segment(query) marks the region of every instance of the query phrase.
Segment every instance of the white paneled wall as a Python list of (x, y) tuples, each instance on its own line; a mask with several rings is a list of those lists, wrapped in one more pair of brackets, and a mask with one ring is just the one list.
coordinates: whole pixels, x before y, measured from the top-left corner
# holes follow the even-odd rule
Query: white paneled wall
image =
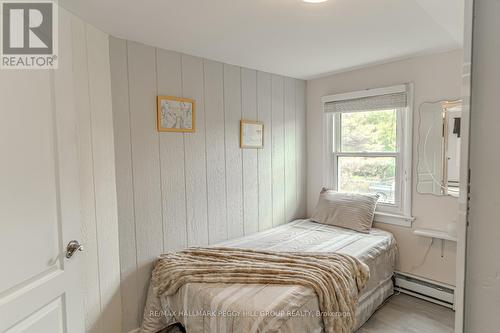
[(296, 207), (297, 211), (296, 215), (306, 215), (307, 207), (307, 180), (305, 175), (307, 175), (307, 159), (308, 157), (306, 151), (307, 147), (306, 122), (306, 112), (303, 111), (307, 109), (306, 98), (306, 94), (302, 93), (306, 90), (306, 81), (296, 81), (295, 106), (296, 106), (295, 119), (296, 119), (295, 126), (296, 158), (297, 170), (296, 168), (297, 188), (297, 203)]
[(272, 188), (273, 179), (272, 160), (272, 126), (271, 103), (271, 75), (267, 73), (257, 72), (257, 118), (264, 123), (264, 148), (257, 151), (258, 155), (258, 177), (259, 187), (258, 191), (259, 199), (259, 230), (264, 230), (272, 227), (273, 223), (273, 211)]
[(204, 86), (205, 106), (205, 129), (211, 129), (206, 131), (207, 183), (207, 191), (209, 243), (212, 243), (227, 239), (228, 234), (226, 209), (227, 205), (226, 186), (225, 132), (224, 97), (224, 85), (223, 64), (210, 61), (204, 61), (204, 82), (211, 83)]
[(284, 122), (283, 126), (284, 130), (284, 175), (285, 179), (284, 186), (285, 221), (292, 220), (296, 213), (297, 203), (297, 181), (296, 176), (297, 172), (296, 153), (295, 128), (295, 120), (296, 116), (295, 111), (295, 95), (296, 91), (294, 79), (285, 78), (284, 85)]
[(284, 78), (276, 75), (272, 75), (271, 96), (271, 117), (272, 161), (272, 190), (273, 216), (272, 223), (274, 227), (285, 223), (285, 156), (284, 152), (285, 144), (284, 117)]
[(74, 103), (77, 113), (77, 131), (79, 147), (79, 169), (82, 241), (86, 250), (81, 254), (84, 258), (84, 266), (82, 267), (86, 332), (97, 333), (122, 333), (120, 285), (120, 265), (118, 231), (117, 198), (115, 179), (115, 154), (114, 147), (109, 49), (109, 36), (89, 25), (59, 7), (59, 28), (68, 38), (60, 39), (60, 57), (72, 56), (72, 78), (67, 79), (66, 85), (74, 85), (75, 90)]
[[(110, 43), (111, 75), (119, 227), (123, 321), (123, 332), (129, 332), (140, 325), (151, 268), (155, 257), (165, 251), (196, 245), (205, 245), (267, 229), (305, 215), (305, 82), (168, 51), (111, 37)], [(156, 95), (171, 95), (196, 99), (197, 105), (196, 133), (157, 133), (156, 128)], [(239, 148), (240, 119), (264, 121), (264, 150), (243, 150)]]
[(227, 218), (228, 238), (235, 238), (244, 234), (243, 216), (243, 200), (242, 187), (243, 183), (242, 164), (242, 151), (239, 146), (240, 142), (239, 123), (242, 117), (241, 112), (241, 71), (239, 67), (227, 65), (224, 65), (224, 103), (225, 127), (226, 184), (227, 200)]
[[(258, 164), (258, 150), (252, 149), (246, 149), (242, 151), (243, 192), (243, 224), (245, 234), (256, 233), (259, 229), (259, 186), (258, 177), (259, 173)], [(242, 119), (253, 120), (258, 120), (257, 103), (257, 70), (241, 69), (241, 76), (242, 106)]]

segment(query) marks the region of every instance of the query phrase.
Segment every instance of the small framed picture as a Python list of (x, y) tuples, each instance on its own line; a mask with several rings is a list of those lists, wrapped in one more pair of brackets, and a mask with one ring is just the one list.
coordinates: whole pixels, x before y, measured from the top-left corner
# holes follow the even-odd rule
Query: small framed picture
[(167, 96), (157, 96), (157, 127), (159, 132), (195, 132), (196, 127), (196, 102), (192, 99)]
[(258, 121), (240, 120), (240, 147), (243, 148), (258, 149), (263, 148), (264, 144), (264, 124)]

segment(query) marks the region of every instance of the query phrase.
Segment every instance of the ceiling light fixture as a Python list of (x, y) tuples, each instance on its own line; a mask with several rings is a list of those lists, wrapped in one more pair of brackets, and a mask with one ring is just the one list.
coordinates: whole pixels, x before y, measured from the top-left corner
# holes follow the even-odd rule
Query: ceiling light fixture
[(310, 3), (322, 3), (327, 1), (329, 0), (302, 0), (303, 2)]

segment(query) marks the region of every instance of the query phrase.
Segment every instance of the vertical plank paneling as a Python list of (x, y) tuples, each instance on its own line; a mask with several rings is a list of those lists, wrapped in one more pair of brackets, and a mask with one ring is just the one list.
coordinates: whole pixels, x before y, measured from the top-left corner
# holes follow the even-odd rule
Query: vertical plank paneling
[(258, 177), (259, 187), (259, 231), (268, 229), (272, 227), (273, 214), (272, 189), (272, 125), (271, 102), (271, 75), (263, 72), (257, 72), (257, 113), (258, 120), (264, 122), (264, 148), (258, 151), (258, 167), (259, 173)]
[[(123, 330), (128, 331), (139, 326), (153, 258), (165, 250), (174, 250), (195, 245), (201, 246), (267, 229), (298, 216), (305, 211), (305, 127), (305, 82), (215, 62), (112, 38), (110, 43), (115, 140), (116, 171), (120, 228), (122, 289)], [(156, 94), (180, 96), (195, 99), (197, 103), (196, 133), (156, 133)], [(239, 146), (241, 119), (264, 121), (264, 150), (242, 150)], [(84, 76), (82, 82), (89, 83)]]
[[(187, 230), (186, 207), (184, 148), (184, 137), (182, 133), (167, 132), (159, 133), (160, 137), (160, 157), (162, 181), (162, 209), (164, 229), (164, 247), (165, 251), (178, 250), (187, 246)], [(157, 71), (156, 76), (158, 88), (157, 89), (158, 95), (178, 96), (182, 96), (182, 67), (181, 55), (175, 52), (157, 49)]]
[(89, 91), (90, 101), (94, 174), (95, 205), (97, 225), (97, 241), (99, 257), (99, 281), (101, 293), (101, 318), (105, 319), (102, 324), (104, 332), (121, 332), (121, 314), (120, 279), (118, 226), (115, 167), (114, 156), (114, 138), (111, 129), (113, 128), (109, 55), (109, 42), (108, 35), (86, 24), (87, 36), (87, 56), (89, 79)]
[(156, 256), (163, 252), (163, 230), (161, 208), (161, 203), (159, 149), (159, 140), (156, 128), (155, 97), (156, 93), (155, 48), (132, 42), (127, 42), (128, 48), (129, 91), (131, 122), (132, 159), (133, 173), (135, 217), (138, 270), (137, 278), (139, 298), (137, 305), (141, 313), (144, 306), (153, 261)]
[(242, 175), (242, 156), (239, 144), (239, 129), (241, 117), (241, 72), (239, 67), (228, 65), (224, 65), (224, 96), (225, 118), (225, 128), (226, 138), (225, 142), (226, 160), (226, 177), (227, 199), (227, 212), (228, 238), (232, 238), (244, 235), (243, 214)]
[(222, 64), (216, 62), (204, 60), (204, 87), (205, 105), (207, 172), (208, 215), (208, 224), (210, 237), (209, 242), (211, 244), (227, 239), (226, 200), (225, 147), (224, 104), (224, 85), (223, 80), (224, 73)]
[(285, 190), (284, 179), (285, 171), (284, 162), (285, 164), (284, 155), (284, 80), (282, 76), (272, 75), (272, 145), (272, 166), (273, 172), (272, 185), (273, 207), (273, 226), (279, 225), (285, 223)]
[(296, 140), (297, 162), (297, 207), (296, 205), (297, 212), (294, 217), (301, 218), (306, 218), (306, 193), (307, 189), (306, 182), (306, 169), (307, 165), (306, 144), (306, 82), (301, 80), (296, 80)]
[[(244, 228), (245, 234), (256, 233), (259, 229), (259, 216), (258, 197), (259, 193), (258, 182), (258, 162), (257, 158), (258, 152), (256, 149), (243, 149), (243, 163), (242, 167), (243, 177), (243, 204)], [(243, 68), (241, 72), (242, 110), (242, 118), (249, 120), (257, 120), (257, 71)]]
[(115, 157), (117, 201), (119, 229), (121, 284), (122, 310), (122, 328), (124, 332), (129, 332), (140, 325), (140, 314), (137, 307), (138, 301), (137, 270), (135, 234), (135, 227), (132, 174), (132, 163), (130, 129), (130, 115), (128, 89), (127, 54), (126, 40), (110, 37), (110, 63), (113, 112)]
[(78, 129), (78, 137), (80, 194), (82, 235), (82, 241), (86, 246), (84, 257), (83, 283), (85, 287), (84, 292), (84, 301), (86, 332), (91, 333), (102, 333), (102, 323), (99, 319), (101, 308), (99, 277), (99, 257), (97, 239), (97, 223), (96, 219), (93, 168), (91, 118), (90, 109), (89, 86), (86, 35), (85, 23), (79, 19), (73, 16), (71, 22), (73, 54), (73, 64), (75, 91), (79, 93), (75, 94)]
[(294, 219), (296, 213), (297, 199), (297, 176), (296, 172), (297, 168), (296, 161), (296, 143), (295, 138), (296, 114), (295, 105), (296, 101), (295, 94), (296, 93), (295, 80), (291, 78), (285, 78), (284, 87), (284, 120), (285, 142), (285, 194), (285, 219), (287, 223)]
[(186, 186), (187, 226), (188, 245), (204, 246), (208, 244), (209, 234), (207, 219), (207, 193), (206, 170), (205, 131), (205, 120), (203, 90), (203, 60), (199, 58), (185, 55), (182, 55), (182, 82), (183, 93), (184, 97), (195, 99), (197, 103), (196, 120), (196, 133), (185, 133), (185, 164)]

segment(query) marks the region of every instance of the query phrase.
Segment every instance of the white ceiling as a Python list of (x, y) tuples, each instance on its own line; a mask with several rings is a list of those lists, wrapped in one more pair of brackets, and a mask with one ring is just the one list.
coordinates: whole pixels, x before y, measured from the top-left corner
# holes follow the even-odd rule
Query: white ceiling
[(151, 45), (241, 66), (299, 78), (309, 78), (397, 59), (460, 48), (462, 44), (463, 16), (464, 0), (333, 0), (320, 4), (310, 4), (297, 0), (67, 0), (61, 0), (63, 6), (97, 27), (113, 35)]

